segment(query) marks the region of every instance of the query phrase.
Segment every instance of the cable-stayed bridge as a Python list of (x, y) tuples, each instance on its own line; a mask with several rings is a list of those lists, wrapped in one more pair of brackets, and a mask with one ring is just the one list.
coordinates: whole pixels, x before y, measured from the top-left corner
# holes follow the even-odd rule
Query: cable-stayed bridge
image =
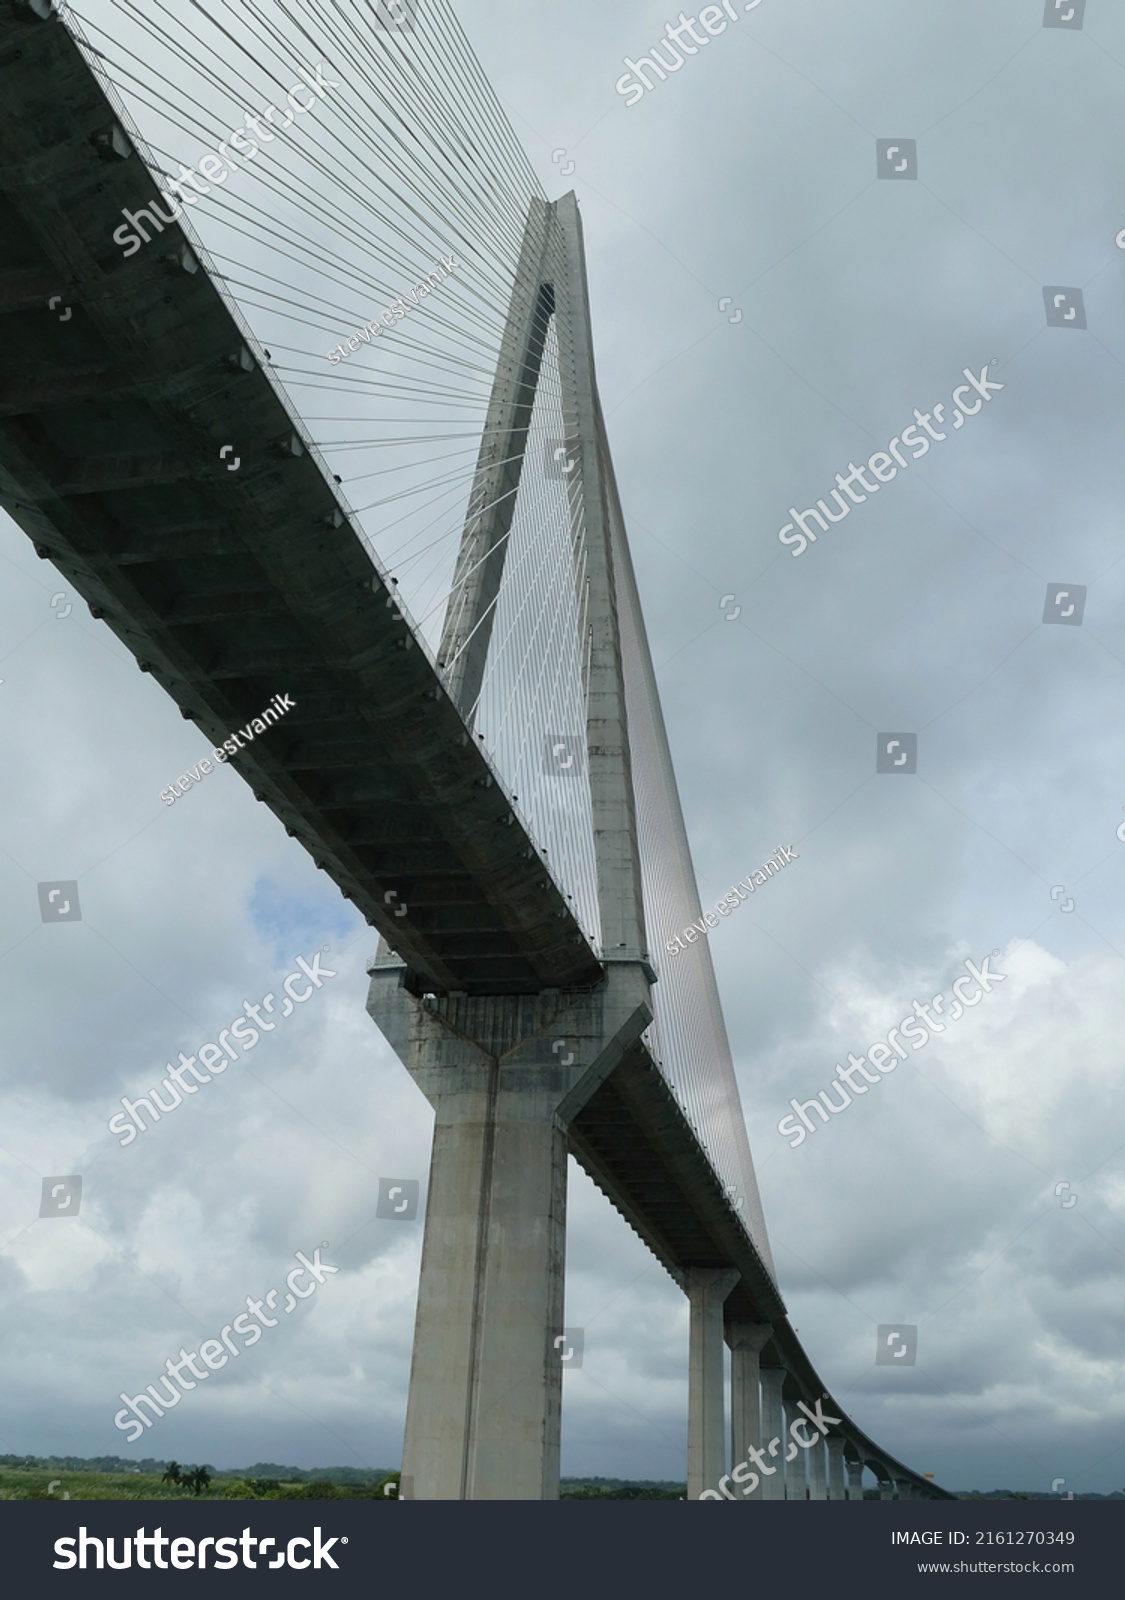
[[(563, 1366), (566, 1159), (572, 1153), (690, 1297), (689, 1497), (857, 1498), (866, 1465), (887, 1497), (944, 1493), (877, 1447), (828, 1395), (785, 1317), (706, 940), (668, 957), (666, 944), (701, 914), (596, 382), (581, 223), (574, 195), (547, 202), (446, 0), (210, 6), (189, 0), (52, 9), (48, 0), (0, 0), (4, 84), (0, 248), (0, 503), (216, 747), (280, 691), (294, 701), (282, 724), (228, 759), (381, 936), (367, 1007), (435, 1108), (436, 1121), (403, 1466), (405, 1492), (423, 1500), (556, 1498)], [(162, 141), (199, 146), (192, 168), (171, 160)], [(800, 1404), (838, 1419), (823, 1439)], [(731, 1348), (730, 1421), (726, 1417), (724, 1342)], [(729, 1478), (756, 1448), (761, 1470)]]

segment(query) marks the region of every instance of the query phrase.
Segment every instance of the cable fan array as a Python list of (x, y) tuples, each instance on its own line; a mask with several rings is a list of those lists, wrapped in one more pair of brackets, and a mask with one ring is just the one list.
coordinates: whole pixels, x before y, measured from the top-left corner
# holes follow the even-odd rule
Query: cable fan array
[[(61, 13), (160, 186), (216, 148), (230, 130), (283, 101), (303, 67), (338, 84), (309, 115), (276, 132), (251, 158), (228, 155), (229, 180), (214, 181), (183, 224), (239, 324), (246, 328), (312, 453), (333, 478), (377, 569), (392, 583), (436, 669), (451, 678), (473, 631), (442, 661), (442, 640), (462, 609), (475, 566), (458, 560), (467, 523), (496, 509), (479, 501), (482, 446), (531, 209), (543, 192), (447, 0), (391, 8), (361, 0), (241, 0), (237, 8), (193, 0), (85, 0)], [(543, 349), (509, 518), (505, 517), (503, 582), (476, 626), (488, 628), (488, 654), (465, 719), (595, 949), (601, 937), (586, 738), (589, 634), (586, 530), (580, 478), (569, 459), (569, 362), (550, 303), (541, 299), (534, 331)], [(650, 1046), (767, 1264), (769, 1249), (709, 953), (702, 942), (660, 972)], [(611, 517), (649, 949), (699, 916), (698, 898), (620, 513)], [(352, 349), (348, 339), (375, 319), (383, 332)], [(443, 258), (457, 269), (434, 274)]]

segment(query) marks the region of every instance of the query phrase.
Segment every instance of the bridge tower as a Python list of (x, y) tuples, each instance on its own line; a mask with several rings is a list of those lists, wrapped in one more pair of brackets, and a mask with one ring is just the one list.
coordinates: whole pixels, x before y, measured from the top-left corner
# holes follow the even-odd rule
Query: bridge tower
[(555, 321), (562, 386), (568, 499), (585, 524), (587, 747), (604, 978), (593, 992), (520, 995), (418, 994), (406, 966), (383, 942), (371, 975), (368, 1010), (435, 1109), (435, 1126), (403, 1461), (404, 1494), (420, 1499), (549, 1499), (558, 1497), (568, 1136), (572, 1120), (652, 1021), (651, 988), (656, 976), (647, 953), (618, 620), (618, 576), (610, 528), (612, 475), (597, 396), (581, 226), (574, 194), (552, 204), (536, 199), (531, 204), (439, 654), (449, 690), (470, 726), (487, 658), (550, 318)]

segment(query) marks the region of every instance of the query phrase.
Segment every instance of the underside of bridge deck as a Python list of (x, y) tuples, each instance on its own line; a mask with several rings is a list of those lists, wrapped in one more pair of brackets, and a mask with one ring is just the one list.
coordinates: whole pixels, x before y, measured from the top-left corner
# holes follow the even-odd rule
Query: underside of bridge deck
[(221, 744), (282, 694), (295, 703), (281, 722), (229, 760), (406, 962), (417, 991), (517, 994), (598, 980), (600, 965), (546, 864), (466, 726), (368, 550), (268, 365), (268, 361), (174, 224), (128, 259), (111, 237), (125, 207), (134, 213), (158, 199), (154, 184), (67, 31), (12, 0), (1, 0), (0, 16), (0, 504), (213, 744)]
[(714, 1172), (700, 1142), (643, 1042), (637, 1042), (570, 1124), (570, 1141), (575, 1157), (676, 1280), (682, 1284), (692, 1268), (735, 1267), (741, 1280), (728, 1301), (729, 1314), (737, 1321), (771, 1323), (784, 1316), (784, 1306), (773, 1279)]

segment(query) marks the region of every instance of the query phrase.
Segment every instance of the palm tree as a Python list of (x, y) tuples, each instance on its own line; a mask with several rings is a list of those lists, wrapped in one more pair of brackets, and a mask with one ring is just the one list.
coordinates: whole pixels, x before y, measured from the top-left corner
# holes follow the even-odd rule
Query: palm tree
[(180, 1485), (182, 1481), (181, 1470), (177, 1462), (171, 1461), (163, 1475), (161, 1481), (169, 1483), (173, 1485)]

